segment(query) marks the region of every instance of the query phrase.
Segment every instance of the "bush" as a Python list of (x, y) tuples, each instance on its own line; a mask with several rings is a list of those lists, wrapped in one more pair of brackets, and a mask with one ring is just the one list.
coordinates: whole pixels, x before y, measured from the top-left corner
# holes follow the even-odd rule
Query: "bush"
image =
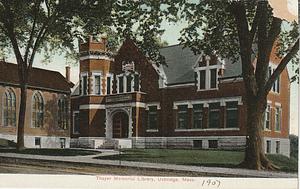
[(290, 156), (295, 158), (298, 159), (298, 136), (294, 135), (291, 135), (289, 136), (290, 140)]

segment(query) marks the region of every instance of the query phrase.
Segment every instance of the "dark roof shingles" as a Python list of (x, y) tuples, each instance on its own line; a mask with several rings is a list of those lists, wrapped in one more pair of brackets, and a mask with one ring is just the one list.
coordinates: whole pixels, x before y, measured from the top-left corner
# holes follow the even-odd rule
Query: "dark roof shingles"
[[(165, 47), (160, 49), (161, 54), (165, 57), (166, 63), (168, 65), (163, 67), (163, 68), (167, 77), (167, 83), (170, 84), (183, 83), (194, 82), (194, 71), (193, 67), (200, 55), (196, 55), (192, 52), (190, 48), (185, 48), (184, 49), (182, 45), (172, 45), (174, 46)], [(225, 69), (223, 77), (232, 77), (239, 76), (241, 73), (241, 63), (239, 62), (233, 63), (229, 60), (225, 58)]]
[[(64, 76), (63, 76), (58, 72), (41, 69), (37, 68), (33, 68), (30, 73), (28, 85), (31, 87), (36, 88), (40, 88), (40, 89), (60, 91), (70, 93), (70, 88), (72, 87), (72, 83), (67, 81)], [(17, 66), (16, 64), (4, 62), (2, 62), (4, 61), (0, 62), (0, 82), (3, 83), (19, 85), (18, 70)]]

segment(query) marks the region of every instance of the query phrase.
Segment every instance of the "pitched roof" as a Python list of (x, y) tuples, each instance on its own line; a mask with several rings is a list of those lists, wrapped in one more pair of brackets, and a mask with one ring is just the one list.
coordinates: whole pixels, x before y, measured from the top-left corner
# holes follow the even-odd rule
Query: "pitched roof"
[[(174, 46), (165, 47), (160, 49), (161, 54), (165, 57), (166, 62), (167, 66), (163, 66), (164, 71), (167, 77), (167, 84), (172, 84), (183, 83), (194, 82), (194, 71), (193, 67), (198, 59), (200, 55), (195, 55), (190, 48), (183, 48), (183, 45), (172, 45)], [(241, 75), (242, 72), (241, 67), (241, 63), (239, 62), (233, 63), (229, 60), (225, 58), (225, 69), (223, 77), (235, 77)]]
[[(67, 81), (64, 76), (59, 73), (59, 72), (42, 69), (37, 68), (33, 68), (30, 73), (28, 85), (32, 88), (42, 89), (49, 90), (59, 91), (63, 92), (70, 93), (70, 89), (73, 85), (72, 83)], [(19, 81), (17, 64), (9, 63), (1, 61), (0, 62), (0, 83), (8, 84), (19, 85)]]

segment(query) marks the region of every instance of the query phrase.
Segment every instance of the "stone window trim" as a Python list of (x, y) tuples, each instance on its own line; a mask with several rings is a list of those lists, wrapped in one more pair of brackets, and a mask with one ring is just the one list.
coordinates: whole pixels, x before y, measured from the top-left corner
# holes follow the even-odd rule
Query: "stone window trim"
[(272, 101), (267, 100), (269, 101), (267, 101), (267, 106), (266, 111), (269, 107), (269, 113), (268, 111), (269, 115), (269, 121), (268, 119), (269, 123), (269, 128), (266, 127), (266, 121), (267, 118), (264, 114), (264, 121), (263, 130), (267, 132), (271, 132), (271, 124), (272, 110), (273, 109), (272, 105)]
[(80, 111), (73, 111), (72, 120), (73, 120), (73, 124), (71, 125), (73, 125), (72, 130), (73, 134), (80, 134), (80, 132), (76, 131), (75, 130), (75, 120), (76, 114), (79, 115), (80, 113)]
[[(32, 94), (31, 105), (31, 122), (30, 127), (33, 128), (42, 128), (44, 124), (45, 112), (45, 102), (44, 98), (45, 99), (41, 91), (34, 91), (33, 96)], [(38, 118), (35, 119), (37, 120), (33, 120), (34, 113), (35, 115), (36, 113), (35, 117), (37, 114), (38, 113), (42, 114), (41, 123), (42, 121), (41, 125), (37, 125), (39, 126), (37, 127), (33, 125), (34, 121), (38, 121)], [(41, 101), (37, 102), (42, 104), (38, 104), (41, 106), (43, 107), (38, 107), (38, 112), (34, 112), (33, 106), (34, 108), (35, 97), (39, 98), (39, 100)]]
[[(159, 106), (155, 104), (151, 105), (147, 104), (146, 107), (147, 109), (146, 110), (148, 115), (147, 118), (147, 125), (146, 132), (158, 132), (159, 122), (159, 110), (158, 108)], [(155, 118), (154, 121), (155, 119), (155, 127), (152, 127), (154, 126), (150, 124), (153, 123), (151, 119)], [(151, 108), (155, 108), (155, 111), (151, 110)], [(156, 117), (153, 117), (154, 116)]]
[(70, 114), (70, 110), (71, 106), (70, 105), (70, 101), (66, 95), (61, 95), (58, 100), (57, 103), (58, 110), (57, 113), (57, 123), (58, 127), (57, 128), (61, 130), (67, 130), (69, 128), (70, 124), (70, 118), (69, 120)]
[[(92, 95), (96, 95), (99, 96), (103, 95), (103, 89), (102, 91), (103, 81), (102, 83), (103, 77), (103, 73), (100, 71), (93, 71), (92, 74)], [(100, 78), (100, 94), (97, 94), (96, 91), (96, 77), (99, 76)]]
[(181, 101), (177, 101), (173, 102), (173, 109), (176, 110), (177, 110), (179, 105), (188, 105), (188, 108), (193, 108), (193, 105), (196, 104), (203, 104), (204, 109), (205, 108), (208, 108), (210, 103), (220, 103), (220, 106), (226, 106), (226, 102), (238, 101), (238, 105), (243, 105), (242, 97), (241, 96), (237, 96), (235, 97), (230, 97), (210, 99), (196, 100)]
[[(112, 73), (108, 73), (107, 75), (106, 73), (106, 78), (105, 89), (105, 93), (106, 95), (110, 95), (113, 94), (113, 88), (114, 74)], [(107, 90), (108, 85), (107, 84), (108, 78), (110, 78), (110, 90), (109, 88), (110, 94), (107, 93), (108, 89)]]
[[(7, 127), (16, 127), (17, 123), (17, 120), (16, 115), (17, 117), (16, 110), (16, 95), (15, 91), (11, 88), (6, 88), (3, 94), (2, 101), (2, 126)], [(7, 114), (11, 113), (9, 114), (11, 115), (6, 115), (9, 117), (5, 117), (5, 110), (6, 112), (7, 110)], [(11, 103), (10, 104), (6, 104), (5, 100), (6, 101)], [(8, 123), (9, 122), (11, 123)]]
[[(81, 96), (85, 96), (89, 95), (89, 76), (88, 72), (84, 72), (80, 73), (80, 94)], [(86, 94), (84, 94), (83, 82), (83, 78), (86, 77), (87, 79), (85, 84), (86, 86)]]
[[(281, 106), (275, 106), (274, 119), (274, 124), (275, 122), (274, 127), (274, 131), (280, 133), (281, 133), (282, 125), (282, 110)], [(278, 119), (277, 121), (277, 117), (278, 115)], [(279, 124), (278, 122), (279, 120)]]
[[(237, 96), (235, 97), (231, 97), (219, 98), (211, 99), (197, 100), (181, 101), (173, 102), (173, 110), (178, 110), (178, 106), (181, 105), (185, 105), (189, 106), (187, 107), (192, 109), (194, 105), (203, 105), (203, 108), (209, 108), (209, 104), (212, 103), (220, 103), (220, 107), (223, 106), (227, 107), (226, 106), (226, 102), (238, 102), (238, 112), (239, 110), (239, 106), (243, 105), (242, 97), (241, 96)], [(193, 131), (197, 132), (198, 131), (217, 131), (226, 130), (231, 131), (229, 130), (236, 131), (240, 130), (240, 128), (239, 127), (235, 128), (223, 128), (219, 127), (221, 128), (202, 128), (204, 129), (196, 128), (191, 128), (185, 129), (177, 128), (176, 127), (175, 132), (188, 132)]]
[[(140, 79), (140, 74), (137, 72), (126, 72), (124, 73), (123, 73), (116, 75), (117, 83), (117, 94), (129, 93), (136, 92), (140, 92), (141, 88), (141, 82), (139, 78), (139, 82), (138, 91), (135, 91), (134, 85), (135, 81), (135, 77), (133, 76), (138, 75)], [(133, 77), (132, 78), (130, 87), (132, 88), (128, 91), (127, 90), (127, 77), (129, 76)], [(123, 91), (124, 92), (120, 93), (119, 88), (120, 77), (123, 77)]]
[(149, 107), (154, 106), (156, 106), (157, 110), (161, 110), (160, 102), (149, 102), (151, 103), (147, 103), (146, 106), (145, 110), (148, 111), (149, 109)]

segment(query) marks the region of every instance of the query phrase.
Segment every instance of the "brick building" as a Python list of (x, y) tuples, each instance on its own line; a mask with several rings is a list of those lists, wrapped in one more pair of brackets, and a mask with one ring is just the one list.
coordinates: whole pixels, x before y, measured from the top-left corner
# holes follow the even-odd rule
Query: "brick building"
[[(63, 76), (57, 72), (35, 68), (33, 68), (29, 77), (25, 125), (24, 132), (24, 146), (30, 148), (62, 148), (69, 147), (70, 141), (70, 121), (70, 97), (71, 89), (74, 85)], [(11, 140), (16, 142), (19, 109), (20, 103), (20, 93), (18, 73), (18, 69), (16, 64), (9, 63), (1, 61), (0, 66), (0, 138)], [(69, 67), (67, 70), (69, 74)]]
[[(241, 72), (241, 63), (237, 62), (233, 64), (228, 60), (221, 60), (217, 58), (193, 54), (190, 49), (177, 45), (162, 48), (161, 53), (165, 56), (167, 66), (159, 65), (148, 60), (131, 40), (127, 39), (114, 56), (106, 50), (106, 39), (96, 41), (91, 39), (80, 45), (80, 81), (75, 87), (71, 97), (72, 105), (72, 129), (71, 133), (72, 139), (71, 145), (85, 147), (99, 148), (117, 144), (124, 148), (218, 148), (223, 149), (244, 148), (246, 139), (246, 131), (245, 124), (246, 120), (245, 91)], [(266, 153), (279, 153), (289, 156), (289, 77), (286, 69), (276, 83), (268, 96), (268, 107), (265, 114), (264, 135), (264, 144)], [(279, 60), (275, 57), (271, 57), (269, 70), (270, 74), (276, 67)]]

